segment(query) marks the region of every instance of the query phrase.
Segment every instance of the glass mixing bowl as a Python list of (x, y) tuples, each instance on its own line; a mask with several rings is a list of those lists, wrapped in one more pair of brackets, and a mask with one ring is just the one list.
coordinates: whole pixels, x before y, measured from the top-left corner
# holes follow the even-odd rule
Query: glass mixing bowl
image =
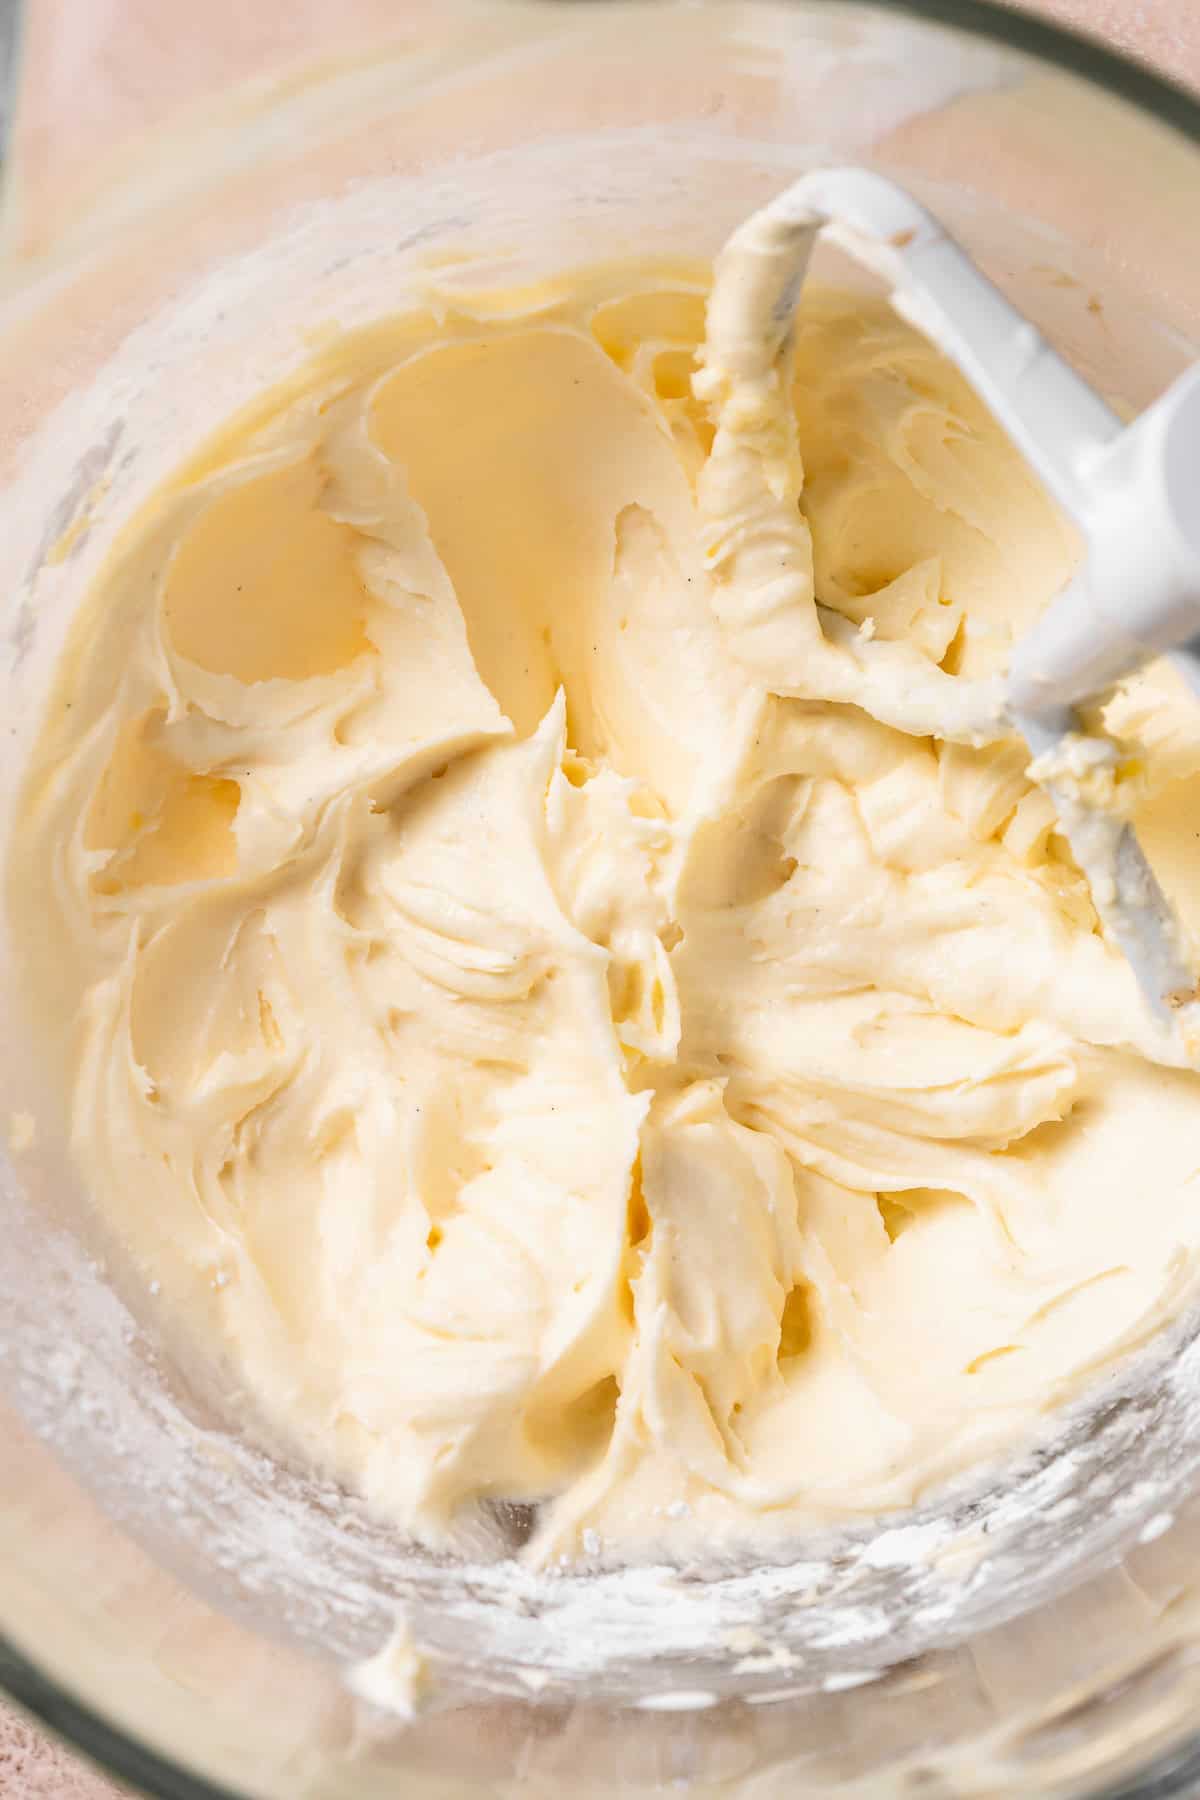
[[(1174, 1794), (1200, 1781), (1200, 1321), (1191, 1313), (1154, 1349), (1107, 1376), (1038, 1443), (911, 1513), (809, 1541), (782, 1568), (533, 1577), (501, 1559), (456, 1568), (411, 1555), (347, 1496), (278, 1467), (229, 1436), (188, 1392), (105, 1268), (19, 1008), (9, 939), (0, 971), (0, 1120), (14, 1123), (0, 1168), (0, 1677), (13, 1696), (115, 1772), (160, 1795), (350, 1797), (648, 1793), (683, 1787), (693, 1796)], [(853, 160), (893, 174), (939, 212), (1020, 306), (1117, 402), (1137, 409), (1157, 394), (1200, 344), (1200, 107), (1167, 84), (1087, 43), (974, 0), (893, 7), (834, 0), (725, 4), (400, 6), (384, 0), (311, 0), (270, 21), (217, 6), (178, 37), (129, 0), (141, 61), (133, 78), (73, 8), (30, 16), (0, 308), (0, 722), (0, 825), (7, 831), (16, 781), (73, 608), (116, 531), (173, 460), (257, 390), (303, 363), (323, 334), (400, 310), (435, 273), (443, 285), (653, 249), (709, 257), (736, 220), (806, 166)], [(383, 1645), (402, 1605), (431, 1672), (428, 1707), (411, 1722), (355, 1698), (344, 1669)], [(518, 1543), (522, 1516), (497, 1508), (497, 1542)]]

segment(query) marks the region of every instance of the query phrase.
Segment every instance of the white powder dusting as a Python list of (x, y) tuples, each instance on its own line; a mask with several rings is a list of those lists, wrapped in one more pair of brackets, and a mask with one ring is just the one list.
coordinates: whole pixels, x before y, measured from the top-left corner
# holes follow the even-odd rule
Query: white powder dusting
[(1138, 1542), (1143, 1545), (1151, 1543), (1163, 1536), (1171, 1527), (1174, 1522), (1174, 1515), (1168, 1512), (1163, 1512), (1155, 1515), (1144, 1525), (1138, 1535)]
[(675, 1689), (668, 1692), (645, 1695), (635, 1703), (641, 1710), (663, 1712), (683, 1712), (705, 1710), (717, 1704), (718, 1696), (714, 1693), (704, 1690)]

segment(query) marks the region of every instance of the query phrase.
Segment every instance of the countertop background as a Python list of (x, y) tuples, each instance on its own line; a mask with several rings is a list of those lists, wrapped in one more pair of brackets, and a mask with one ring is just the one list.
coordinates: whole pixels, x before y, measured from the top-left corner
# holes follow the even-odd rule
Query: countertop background
[[(163, 106), (171, 104), (170, 84), (161, 81), (164, 68), (195, 64), (174, 54), (189, 0), (109, 0), (97, 7), (94, 0), (29, 0), (27, 29), (31, 38), (71, 7), (72, 68), (60, 70), (61, 78), (76, 81), (70, 108), (53, 107), (54, 128), (39, 147), (53, 164), (65, 130), (83, 137), (112, 131), (112, 116), (87, 107), (89, 59), (101, 56), (110, 75), (115, 60), (122, 64), (117, 92), (144, 98), (146, 73), (136, 66), (143, 55), (152, 66), (156, 97)], [(1025, 8), (1100, 37), (1116, 48), (1155, 66), (1176, 80), (1200, 89), (1200, 3), (1196, 0), (1025, 0)], [(0, 1703), (0, 1800), (126, 1800), (126, 1794), (21, 1715)], [(208, 0), (206, 11), (230, 12), (229, 42), (245, 50), (250, 42), (304, 42), (308, 9), (303, 0), (214, 0)], [(394, 22), (397, 10), (416, 11), (423, 0), (387, 0), (380, 13)], [(0, 28), (16, 10), (11, 0), (0, 0)], [(114, 16), (120, 16), (122, 31), (115, 37), (111, 29)], [(205, 37), (220, 37), (210, 20)]]

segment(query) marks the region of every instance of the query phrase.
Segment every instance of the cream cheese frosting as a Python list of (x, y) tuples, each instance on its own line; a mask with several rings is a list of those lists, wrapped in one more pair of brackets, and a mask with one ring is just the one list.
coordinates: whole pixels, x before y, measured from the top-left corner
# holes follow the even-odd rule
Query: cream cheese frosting
[[(789, 350), (714, 306), (706, 349), (704, 275), (651, 263), (581, 272), (524, 293), (462, 298), (336, 344), (179, 473), (129, 528), (81, 612), (29, 775), (9, 883), (34, 999), (65, 1059), (73, 1145), (96, 1209), (175, 1353), (236, 1422), (285, 1455), (347, 1484), (417, 1538), (462, 1545), (492, 1501), (531, 1506), (528, 1560), (784, 1543), (814, 1521), (902, 1506), (954, 1471), (1003, 1449), (1182, 1304), (1200, 1244), (1199, 1078), (1171, 1061), (995, 701), (1012, 640), (1064, 582), (1075, 554), (1071, 534), (971, 390), (936, 350), (870, 295), (806, 291)], [(1106, 715), (1138, 773), (1131, 809), (1171, 897), (1195, 918), (1200, 726), (1169, 674), (1155, 669), (1118, 695)]]

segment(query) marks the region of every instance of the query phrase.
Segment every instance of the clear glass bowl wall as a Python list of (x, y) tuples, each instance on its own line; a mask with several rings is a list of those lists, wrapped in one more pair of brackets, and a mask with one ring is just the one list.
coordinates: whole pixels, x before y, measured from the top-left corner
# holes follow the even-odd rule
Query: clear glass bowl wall
[[(489, 1578), (412, 1561), (346, 1499), (270, 1467), (199, 1412), (108, 1280), (60, 1134), (41, 1129), (33, 1147), (0, 1163), (0, 1674), (13, 1693), (114, 1769), (157, 1793), (342, 1797), (648, 1793), (688, 1781), (692, 1795), (1184, 1793), (1200, 1765), (1200, 1620), (1193, 1576), (1200, 1548), (1200, 1358), (1193, 1320), (1073, 1413), (1051, 1443), (934, 1507), (946, 1555), (913, 1568), (901, 1524), (829, 1539), (769, 1605), (726, 1581), (532, 1583), (516, 1609), (495, 1599)], [(17, 778), (75, 602), (118, 528), (175, 458), (257, 390), (304, 363), (316, 328), (356, 325), (401, 309), (441, 253), (470, 253), (464, 281), (595, 260), (640, 246), (707, 258), (742, 215), (806, 166), (854, 160), (894, 174), (943, 215), (991, 274), (1102, 389), (1130, 408), (1150, 400), (1200, 344), (1200, 110), (1149, 76), (1050, 30), (976, 4), (897, 9), (852, 4), (451, 6), (397, 28), (368, 0), (309, 0), (322, 54), (258, 69), (244, 86), (191, 99), (91, 171), (77, 171), (72, 202), (50, 207), (32, 164), (9, 198), (0, 316), (0, 820), (6, 831)], [(438, 1672), (438, 1703), (413, 1726), (371, 1711), (347, 1692), (340, 1664), (378, 1648), (400, 1600), (411, 1608)], [(56, 1114), (23, 1031), (7, 937), (0, 977), (0, 1116)], [(630, 1647), (600, 1674), (538, 1683), (538, 1645), (554, 1634), (621, 1627)], [(784, 1669), (739, 1671), (726, 1639), (750, 1619), (794, 1652)]]

